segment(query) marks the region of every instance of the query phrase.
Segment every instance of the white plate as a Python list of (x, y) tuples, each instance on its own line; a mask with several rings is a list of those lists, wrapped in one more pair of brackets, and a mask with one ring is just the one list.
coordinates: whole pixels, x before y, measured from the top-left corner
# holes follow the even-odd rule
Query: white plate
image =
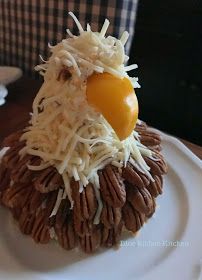
[(14, 82), (15, 81), (21, 77), (22, 75), (22, 70), (20, 68), (7, 66), (0, 66), (0, 84), (7, 85), (10, 83)]
[(200, 264), (202, 256), (202, 162), (195, 156), (179, 141), (169, 136), (163, 135), (163, 152), (167, 160), (169, 167), (169, 172), (165, 179), (164, 189), (164, 193), (158, 200), (159, 209), (156, 214), (155, 218), (150, 219), (148, 223), (142, 229), (138, 237), (130, 238), (123, 241), (123, 244), (128, 246), (121, 246), (119, 250), (104, 250), (98, 254), (91, 256), (78, 252), (68, 252), (60, 248), (57, 244), (41, 245), (36, 245), (30, 237), (23, 236), (14, 224), (6, 209), (0, 208), (0, 218), (1, 222), (0, 239), (0, 279), (19, 279), (23, 280), (34, 279), (86, 280), (121, 279), (133, 280), (137, 279), (152, 280), (170, 279), (175, 280), (182, 280), (199, 279), (200, 275)]

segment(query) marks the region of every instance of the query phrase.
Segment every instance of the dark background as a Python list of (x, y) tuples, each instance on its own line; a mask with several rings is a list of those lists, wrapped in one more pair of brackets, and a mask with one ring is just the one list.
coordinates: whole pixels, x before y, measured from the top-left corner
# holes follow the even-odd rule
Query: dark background
[(138, 63), (139, 69), (133, 75), (138, 75), (141, 86), (141, 90), (137, 90), (140, 107), (140, 117), (151, 125), (157, 127), (162, 130), (196, 143), (202, 146), (202, 43), (202, 1), (193, 1), (189, 0), (177, 1), (171, 0), (167, 1), (157, 0), (153, 1), (149, 0), (140, 0), (139, 5), (136, 26), (136, 31), (130, 55), (131, 57), (130, 63)]

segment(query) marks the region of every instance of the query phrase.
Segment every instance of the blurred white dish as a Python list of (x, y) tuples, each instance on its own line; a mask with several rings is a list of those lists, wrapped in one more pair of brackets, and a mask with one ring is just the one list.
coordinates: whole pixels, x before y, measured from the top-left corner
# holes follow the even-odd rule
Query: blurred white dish
[(5, 97), (7, 96), (8, 92), (8, 91), (5, 86), (0, 84), (0, 106), (4, 104), (5, 102)]
[(201, 243), (202, 229), (201, 216), (202, 218), (202, 164), (200, 160), (180, 142), (172, 137), (162, 134), (163, 153), (169, 165), (169, 171), (165, 179), (164, 190), (164, 194), (158, 198), (158, 204), (160, 208), (157, 212), (154, 218), (150, 219), (136, 238), (131, 237), (122, 241), (122, 245), (119, 250), (109, 249), (93, 255), (86, 255), (80, 252), (70, 251), (65, 251), (56, 244), (42, 245), (35, 244), (32, 239), (21, 234), (6, 209), (0, 208), (1, 229), (0, 234), (0, 280), (6, 279), (13, 280), (19, 279), (24, 280), (44, 279), (54, 280), (58, 279), (63, 280), (101, 280), (105, 279), (109, 280), (113, 279), (118, 280), (135, 280), (139, 279), (146, 280), (157, 280), (161, 279), (168, 280), (184, 280), (199, 279), (200, 275), (200, 261), (202, 257), (202, 247)]
[(11, 83), (17, 80), (18, 79), (22, 76), (22, 70), (20, 68), (14, 67), (4, 66), (0, 66), (0, 84), (7, 85), (10, 83)]
[(6, 85), (15, 81), (21, 77), (22, 75), (22, 70), (16, 67), (0, 66), (0, 106), (4, 104), (5, 104), (5, 97), (7, 96), (8, 92), (5, 86)]

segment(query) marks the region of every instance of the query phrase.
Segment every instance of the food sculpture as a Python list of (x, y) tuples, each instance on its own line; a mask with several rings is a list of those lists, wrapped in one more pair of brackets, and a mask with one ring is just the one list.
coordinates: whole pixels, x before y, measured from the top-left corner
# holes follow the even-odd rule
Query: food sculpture
[(128, 38), (128, 32), (124, 32), (120, 39), (105, 35), (110, 22), (106, 19), (100, 32), (93, 32), (89, 24), (85, 31), (74, 14), (70, 12), (79, 30), (79, 36), (75, 36), (67, 29), (68, 38), (54, 46), (49, 45), (52, 54), (48, 60), (36, 67), (44, 78), (44, 82), (33, 103), (33, 112), (28, 126), (24, 130), (11, 134), (2, 142), (0, 170), (0, 202), (9, 209), (18, 223), (23, 234), (30, 235), (38, 243), (47, 243), (52, 239), (57, 240), (62, 247), (68, 250), (77, 247), (88, 253), (94, 252), (101, 247), (111, 247), (118, 244), (124, 230), (135, 234), (154, 213), (156, 205), (155, 198), (162, 193), (162, 176), (167, 170), (167, 166), (160, 152), (160, 145), (161, 139), (159, 135), (149, 130), (146, 124), (138, 119), (138, 103), (134, 88), (139, 86), (136, 78), (129, 77), (127, 72), (137, 67), (136, 65), (124, 66), (129, 57), (124, 54), (124, 45)]

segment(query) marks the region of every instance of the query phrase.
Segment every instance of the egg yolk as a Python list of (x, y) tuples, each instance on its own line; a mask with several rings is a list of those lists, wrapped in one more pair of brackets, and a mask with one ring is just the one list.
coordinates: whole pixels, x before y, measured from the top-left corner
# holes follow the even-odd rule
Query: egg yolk
[(112, 74), (106, 73), (99, 74), (95, 73), (87, 79), (87, 86), (86, 91), (87, 99), (88, 103), (101, 113), (111, 126), (121, 141), (122, 140), (126, 139), (132, 132), (134, 128), (137, 121), (138, 115), (138, 103), (136, 95), (132, 85), (129, 79), (125, 78), (122, 79), (114, 76)]

